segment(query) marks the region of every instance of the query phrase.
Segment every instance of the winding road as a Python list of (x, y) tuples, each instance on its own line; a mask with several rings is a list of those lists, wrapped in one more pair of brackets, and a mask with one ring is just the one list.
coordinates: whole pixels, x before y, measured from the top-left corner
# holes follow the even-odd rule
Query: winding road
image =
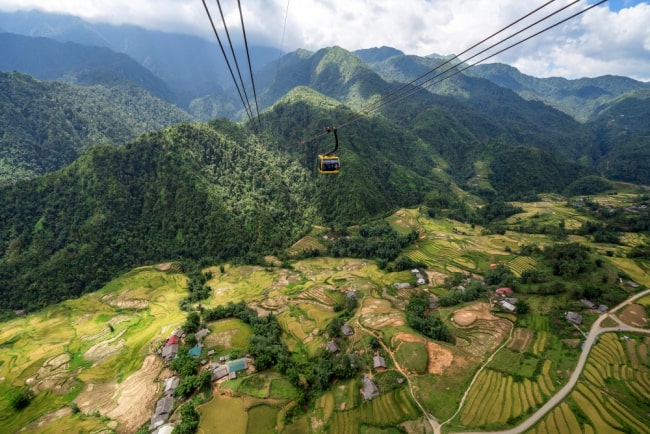
[[(612, 314), (625, 306), (646, 295), (650, 294), (650, 288), (629, 298), (608, 312), (603, 314), (593, 323), (589, 333), (586, 338), (579, 360), (567, 384), (561, 389), (548, 401), (526, 420), (515, 428), (499, 431), (490, 431), (490, 433), (497, 434), (518, 434), (526, 431), (532, 427), (556, 406), (562, 402), (570, 393), (576, 385), (584, 367), (592, 347), (596, 341), (598, 336), (604, 333), (613, 332), (629, 332), (650, 334), (650, 329), (646, 329), (628, 326), (622, 322), (619, 318)], [(614, 327), (601, 327), (601, 322), (607, 318), (612, 318), (618, 325)], [(484, 434), (489, 431), (482, 431), (480, 432), (463, 432), (463, 434)], [(441, 426), (450, 421), (448, 420), (441, 424)], [(437, 433), (441, 432), (436, 430)]]

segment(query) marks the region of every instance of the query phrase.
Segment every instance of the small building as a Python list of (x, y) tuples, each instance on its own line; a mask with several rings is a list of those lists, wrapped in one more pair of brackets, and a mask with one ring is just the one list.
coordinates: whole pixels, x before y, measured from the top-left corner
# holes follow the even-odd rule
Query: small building
[(351, 336), (354, 334), (354, 330), (353, 329), (350, 325), (346, 324), (344, 324), (341, 328), (341, 332), (346, 336)]
[(168, 338), (167, 343), (167, 345), (170, 345), (179, 344), (180, 338), (177, 336), (173, 334)]
[(235, 372), (244, 371), (248, 369), (248, 359), (244, 357), (242, 358), (236, 359), (227, 363), (228, 372), (231, 373)]
[(216, 381), (229, 375), (228, 374), (228, 369), (226, 365), (215, 365), (217, 366), (213, 368), (211, 377), (212, 381)]
[(326, 345), (327, 350), (331, 352), (332, 353), (338, 353), (340, 350), (338, 346), (335, 341), (331, 340), (332, 341), (328, 341)]
[(386, 369), (386, 364), (385, 359), (381, 356), (377, 354), (373, 358), (373, 367), (377, 370), (382, 370)]
[(565, 318), (570, 322), (577, 325), (581, 325), (583, 320), (582, 315), (578, 314), (579, 313), (571, 312), (570, 311), (566, 313)]
[(516, 309), (516, 306), (512, 304), (505, 300), (500, 300), (502, 301), (497, 302), (503, 310), (509, 313), (514, 313)]
[(178, 352), (178, 344), (174, 344), (170, 345), (166, 345), (162, 350), (162, 356), (165, 361), (165, 362), (169, 362), (175, 358)]
[(209, 330), (204, 328), (195, 333), (195, 337), (196, 337), (198, 341), (200, 341), (206, 337), (210, 332)]
[(193, 357), (197, 358), (201, 356), (202, 351), (202, 347), (197, 344), (188, 351), (188, 354), (192, 357)]
[(172, 333), (172, 335), (176, 336), (180, 338), (184, 336), (184, 333), (182, 329), (175, 329)]
[(596, 305), (588, 299), (583, 298), (579, 300), (586, 308), (591, 309), (595, 309), (596, 307)]
[(599, 305), (597, 310), (599, 314), (606, 313), (608, 311), (608, 307), (606, 305), (602, 304), (600, 305)]
[(172, 377), (167, 378), (164, 383), (164, 395), (169, 396), (173, 394), (173, 392), (180, 383), (180, 378), (176, 376), (172, 376)]
[(501, 296), (503, 296), (512, 295), (514, 292), (511, 288), (507, 287), (504, 287), (496, 289), (495, 294)]
[(372, 379), (365, 375), (362, 382), (362, 387), (361, 392), (365, 400), (370, 400), (375, 397), (380, 395), (377, 387), (372, 380)]
[(438, 297), (434, 296), (430, 296), (428, 299), (428, 305), (429, 309), (437, 309), (439, 306), (439, 301)]
[(167, 396), (157, 401), (155, 410), (153, 415), (150, 420), (150, 424), (149, 431), (157, 428), (165, 423), (169, 417), (173, 408), (174, 401), (172, 396)]
[(409, 289), (413, 286), (409, 283), (394, 283), (393, 286), (397, 289)]
[(211, 358), (213, 355), (214, 357), (215, 351), (216, 350), (210, 350), (207, 352), (207, 356)]

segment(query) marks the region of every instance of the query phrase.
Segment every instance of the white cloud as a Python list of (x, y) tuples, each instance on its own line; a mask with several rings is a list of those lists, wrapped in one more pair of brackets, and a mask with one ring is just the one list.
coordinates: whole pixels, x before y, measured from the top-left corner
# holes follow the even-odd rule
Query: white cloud
[[(538, 0), (533, 4), (519, 0), (466, 0), (455, 2), (440, 0), (250, 0), (242, 2), (247, 36), (252, 43), (283, 47), (286, 52), (301, 48), (312, 50), (335, 45), (351, 50), (387, 45), (410, 54), (457, 54), (546, 2)], [(646, 81), (650, 80), (650, 10), (648, 2), (621, 0), (611, 2), (613, 11), (604, 4), (489, 61), (500, 61), (518, 67), (525, 73), (537, 76), (561, 75), (570, 78), (611, 74), (624, 75)], [(0, 0), (0, 11), (37, 8), (45, 11), (75, 14), (87, 20), (120, 24), (125, 23), (164, 31), (189, 33), (214, 39), (202, 2), (195, 0), (116, 0), (111, 1), (89, 0), (81, 2), (77, 0)], [(222, 4), (228, 27), (235, 36), (241, 34), (236, 0), (222, 0)], [(557, 0), (514, 29), (519, 29), (561, 6), (568, 4), (570, 0)], [(221, 20), (214, 0), (206, 0), (216, 24)], [(586, 7), (587, 2), (583, 0), (569, 9), (572, 14)], [(563, 13), (539, 26), (538, 30), (568, 15)]]

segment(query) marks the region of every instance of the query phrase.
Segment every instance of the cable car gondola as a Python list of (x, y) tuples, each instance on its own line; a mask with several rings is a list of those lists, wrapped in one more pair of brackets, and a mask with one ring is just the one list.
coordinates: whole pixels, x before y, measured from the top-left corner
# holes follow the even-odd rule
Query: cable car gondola
[(318, 154), (318, 169), (319, 173), (324, 174), (335, 174), (339, 173), (340, 169), (340, 162), (339, 158), (335, 153), (338, 148), (338, 141), (337, 132), (335, 127), (326, 127), (325, 130), (327, 132), (334, 132), (335, 144), (334, 150), (326, 154)]

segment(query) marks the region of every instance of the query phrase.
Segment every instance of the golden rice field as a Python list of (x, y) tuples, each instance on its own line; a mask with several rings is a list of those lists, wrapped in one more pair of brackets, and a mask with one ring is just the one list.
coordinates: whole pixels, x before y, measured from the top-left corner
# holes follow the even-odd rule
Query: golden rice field
[(529, 434), (574, 433), (650, 433), (650, 419), (647, 404), (650, 400), (650, 365), (648, 365), (648, 345), (650, 338), (634, 336), (626, 338), (621, 334), (608, 333), (601, 336), (599, 341), (593, 348), (580, 381), (569, 397), (544, 418), (532, 429), (528, 431)]

